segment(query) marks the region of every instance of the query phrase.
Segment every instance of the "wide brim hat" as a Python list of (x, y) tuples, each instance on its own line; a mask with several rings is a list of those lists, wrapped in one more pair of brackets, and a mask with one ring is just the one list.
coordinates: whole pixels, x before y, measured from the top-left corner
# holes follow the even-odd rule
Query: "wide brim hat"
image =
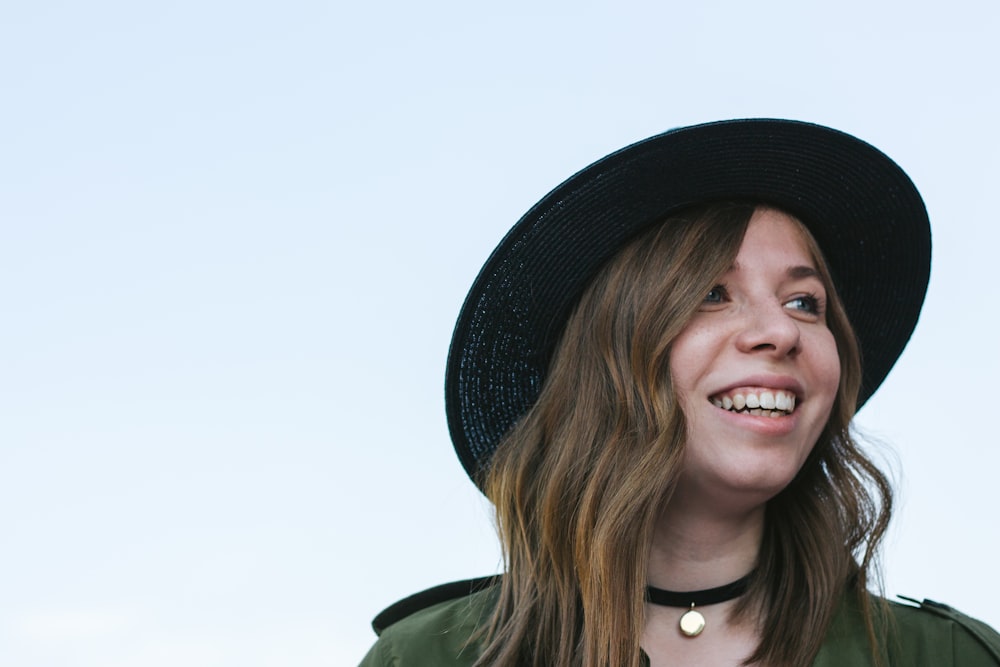
[(547, 194), (518, 221), (490, 256), (472, 286), (458, 318), (449, 353), (445, 386), (446, 411), (452, 442), (464, 468), (475, 481), (502, 438), (537, 400), (556, 344), (573, 307), (595, 273), (633, 236), (685, 206), (715, 200), (748, 200), (771, 204), (800, 219), (814, 236), (823, 253), (858, 340), (862, 355), (863, 377), (858, 406), (862, 406), (888, 375), (915, 328), (929, 279), (931, 242), (926, 208), (912, 181), (896, 163), (871, 145), (843, 132), (810, 123), (771, 119), (748, 119), (710, 123), (675, 129), (628, 146), (584, 168)]

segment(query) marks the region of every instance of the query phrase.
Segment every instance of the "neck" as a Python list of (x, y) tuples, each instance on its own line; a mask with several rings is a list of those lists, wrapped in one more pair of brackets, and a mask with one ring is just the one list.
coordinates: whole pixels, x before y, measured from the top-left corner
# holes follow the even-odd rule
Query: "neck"
[(763, 505), (745, 512), (724, 513), (702, 505), (685, 503), (675, 495), (662, 511), (655, 527), (647, 574), (647, 582), (656, 587), (678, 591), (700, 590), (725, 585), (742, 577), (754, 568), (763, 535), (764, 511)]

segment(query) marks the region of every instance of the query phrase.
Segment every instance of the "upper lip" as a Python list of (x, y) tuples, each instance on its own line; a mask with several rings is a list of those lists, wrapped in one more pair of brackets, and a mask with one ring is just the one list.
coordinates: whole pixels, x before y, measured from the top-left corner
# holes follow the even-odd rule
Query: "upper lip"
[(803, 396), (804, 388), (795, 378), (789, 376), (768, 374), (759, 374), (745, 377), (728, 384), (709, 395), (714, 396), (726, 393), (736, 389), (749, 388), (775, 389), (793, 393), (800, 400)]

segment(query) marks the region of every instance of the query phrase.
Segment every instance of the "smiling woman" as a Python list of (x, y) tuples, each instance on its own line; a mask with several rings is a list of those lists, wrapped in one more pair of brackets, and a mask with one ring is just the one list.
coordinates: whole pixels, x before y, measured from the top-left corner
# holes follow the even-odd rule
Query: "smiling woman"
[(507, 569), (502, 577), (452, 584), (413, 596), (384, 611), (374, 622), (381, 637), (361, 664), (592, 667), (702, 665), (1000, 665), (1000, 635), (944, 606), (891, 604), (871, 589), (875, 558), (892, 509), (888, 481), (857, 445), (849, 427), (855, 411), (878, 387), (902, 351), (916, 323), (928, 279), (930, 240), (924, 203), (904, 172), (876, 149), (839, 131), (792, 121), (746, 120), (682, 128), (627, 147), (576, 174), (533, 207), (500, 244), (474, 284), (455, 328), (445, 393), (453, 443), (467, 471), (494, 505)]

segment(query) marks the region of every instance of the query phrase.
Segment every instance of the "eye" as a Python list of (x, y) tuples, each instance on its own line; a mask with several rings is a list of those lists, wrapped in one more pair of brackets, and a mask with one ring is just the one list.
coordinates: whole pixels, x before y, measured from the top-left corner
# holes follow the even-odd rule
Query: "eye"
[(808, 294), (796, 297), (785, 303), (785, 307), (793, 310), (816, 315), (821, 314), (823, 310), (821, 301), (817, 295)]
[(704, 303), (709, 304), (719, 304), (724, 302), (728, 297), (725, 287), (721, 285), (717, 285), (709, 290), (704, 299)]

